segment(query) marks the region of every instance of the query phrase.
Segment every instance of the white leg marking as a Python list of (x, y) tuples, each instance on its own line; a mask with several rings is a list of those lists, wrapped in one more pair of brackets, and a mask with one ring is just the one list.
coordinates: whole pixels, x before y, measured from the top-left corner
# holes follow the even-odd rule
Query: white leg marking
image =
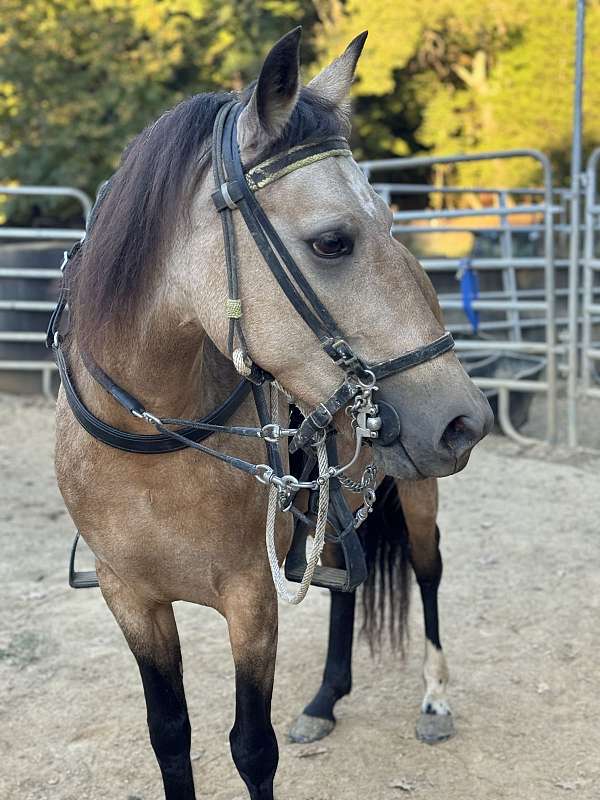
[(445, 657), (443, 651), (435, 647), (430, 641), (426, 639), (423, 675), (425, 686), (425, 694), (421, 708), (423, 713), (442, 715), (451, 715), (451, 710), (446, 698), (446, 694), (449, 674)]

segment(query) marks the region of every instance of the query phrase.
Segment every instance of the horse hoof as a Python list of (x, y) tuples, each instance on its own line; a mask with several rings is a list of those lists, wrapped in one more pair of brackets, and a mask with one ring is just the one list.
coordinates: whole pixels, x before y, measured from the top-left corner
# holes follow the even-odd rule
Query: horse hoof
[(416, 736), (419, 740), (429, 744), (434, 744), (451, 738), (455, 733), (455, 729), (452, 714), (447, 714), (443, 715), (427, 713), (422, 712), (416, 724)]
[(292, 725), (288, 734), (290, 741), (294, 743), (308, 743), (320, 740), (330, 734), (335, 726), (335, 721), (312, 716), (302, 713)]

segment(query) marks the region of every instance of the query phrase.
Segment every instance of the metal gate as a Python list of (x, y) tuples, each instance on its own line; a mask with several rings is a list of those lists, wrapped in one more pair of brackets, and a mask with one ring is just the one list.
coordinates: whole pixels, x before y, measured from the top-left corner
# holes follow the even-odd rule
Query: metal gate
[(600, 157), (600, 148), (596, 148), (590, 156), (585, 173), (585, 219), (583, 265), (582, 329), (581, 334), (581, 396), (600, 399), (600, 256), (598, 252), (598, 233), (600, 229), (600, 205), (598, 201), (598, 173)]
[[(467, 258), (452, 258), (445, 255), (420, 259), (436, 286), (448, 325), (457, 338), (457, 350), (462, 359), (484, 359), (500, 354), (543, 360), (543, 375), (534, 381), (525, 368), (519, 375), (473, 376), (483, 390), (497, 394), (499, 422), (504, 432), (523, 445), (531, 441), (516, 430), (509, 413), (514, 393), (543, 395), (546, 401), (545, 440), (553, 444), (557, 437), (557, 396), (562, 377), (576, 388), (568, 393), (568, 403), (574, 407), (579, 397), (600, 398), (600, 202), (598, 195), (600, 148), (592, 154), (586, 170), (584, 224), (580, 226), (584, 244), (582, 259), (577, 260), (578, 280), (573, 283), (570, 247), (572, 240), (571, 195), (568, 190), (553, 188), (550, 160), (537, 150), (503, 151), (469, 155), (365, 161), (360, 166), (387, 203), (407, 205), (408, 197), (459, 195), (466, 192), (494, 197), (494, 204), (484, 208), (426, 208), (395, 210), (393, 232), (400, 240), (412, 237), (415, 241), (427, 235), (461, 232), (493, 234), (497, 252), (474, 252)], [(0, 264), (0, 373), (41, 373), (43, 390), (51, 395), (54, 365), (43, 349), (45, 324), (54, 300), (34, 290), (27, 298), (9, 295), (16, 281), (36, 287), (61, 278), (59, 268), (15, 268)], [(406, 171), (475, 161), (530, 158), (541, 165), (544, 185), (537, 187), (504, 188), (481, 186), (438, 186), (400, 182)], [(467, 268), (485, 278), (497, 273), (501, 284), (491, 288), (484, 286), (469, 306), (482, 316), (480, 329), (485, 338), (473, 340), (454, 273)], [(0, 228), (0, 239), (54, 242), (57, 248), (67, 247), (83, 235), (83, 230)], [(78, 199), (86, 218), (92, 203), (82, 191), (64, 187), (0, 187), (1, 193), (25, 195), (68, 195)], [(37, 348), (38, 356), (2, 358), (2, 348), (10, 345)], [(578, 360), (572, 375), (569, 356), (574, 335)], [(525, 254), (521, 243), (525, 235), (534, 245)], [(481, 228), (476, 222), (487, 217), (498, 220)], [(515, 225), (517, 218), (530, 218), (525, 225)], [(25, 319), (36, 322), (28, 328)]]
[[(568, 258), (555, 258), (555, 238), (566, 233), (564, 195), (553, 190), (551, 165), (547, 156), (536, 150), (526, 149), (444, 157), (423, 157), (362, 162), (361, 167), (378, 192), (390, 203), (407, 195), (465, 193), (494, 196), (496, 200), (495, 206), (477, 209), (435, 209), (394, 211), (393, 234), (399, 238), (467, 231), (472, 233), (483, 230), (472, 223), (458, 227), (448, 223), (453, 220), (499, 217), (499, 225), (485, 226), (485, 232), (498, 234), (499, 255), (472, 254), (469, 258), (420, 258), (421, 262), (432, 278), (447, 319), (448, 326), (457, 337), (457, 352), (464, 359), (475, 354), (519, 354), (542, 357), (545, 375), (542, 380), (529, 380), (527, 368), (518, 375), (483, 377), (473, 374), (473, 379), (482, 389), (497, 393), (499, 422), (504, 432), (520, 443), (531, 441), (515, 430), (509, 411), (512, 392), (541, 393), (546, 396), (546, 441), (555, 442), (557, 435), (557, 401), (558, 357), (566, 353), (564, 345), (557, 342), (557, 325), (566, 326), (569, 318), (556, 316), (556, 299), (561, 299), (566, 305), (568, 286), (556, 287), (556, 274), (568, 271)], [(388, 181), (390, 176), (410, 170), (469, 162), (518, 158), (535, 159), (542, 168), (543, 184), (541, 188), (522, 188), (511, 190), (493, 187), (441, 187)], [(466, 317), (460, 321), (455, 312), (464, 310), (464, 299), (455, 291), (449, 291), (437, 277), (466, 267), (478, 273), (500, 271), (502, 284), (499, 289), (481, 291), (469, 305), (474, 312), (487, 312), (491, 318), (481, 324), (481, 329), (492, 338), (479, 339), (465, 338), (470, 328)], [(518, 255), (514, 249), (515, 235), (525, 233), (537, 235), (541, 251), (532, 255)], [(542, 281), (537, 288), (524, 288), (518, 276), (525, 271), (542, 273)], [(541, 221), (515, 228), (509, 220), (519, 216), (537, 218)], [(383, 173), (389, 177), (384, 184), (376, 178)]]
[[(8, 376), (16, 374), (17, 378), (11, 386), (23, 388), (25, 375), (41, 375), (41, 388), (47, 396), (52, 396), (52, 377), (55, 371), (55, 364), (44, 347), (45, 331), (50, 313), (55, 303), (56, 287), (61, 275), (59, 268), (59, 253), (68, 248), (85, 234), (83, 230), (66, 228), (32, 228), (0, 226), (0, 240), (20, 243), (25, 247), (33, 247), (32, 242), (52, 248), (48, 253), (39, 252), (39, 260), (43, 255), (50, 256), (48, 265), (42, 266), (35, 263), (36, 255), (32, 253), (33, 265), (7, 266), (9, 254), (7, 248), (0, 248), (0, 386), (5, 389), (9, 386)], [(13, 186), (0, 186), (0, 195), (35, 197), (73, 197), (79, 202), (85, 220), (91, 211), (92, 201), (83, 191), (68, 187)]]

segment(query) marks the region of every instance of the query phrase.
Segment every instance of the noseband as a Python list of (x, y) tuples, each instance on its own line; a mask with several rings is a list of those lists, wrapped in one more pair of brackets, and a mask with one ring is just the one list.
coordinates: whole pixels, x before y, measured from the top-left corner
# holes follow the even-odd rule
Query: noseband
[[(158, 417), (147, 410), (135, 397), (114, 382), (88, 354), (82, 353), (83, 364), (92, 377), (129, 413), (155, 427), (157, 434), (143, 435), (122, 431), (97, 418), (83, 403), (72, 380), (63, 347), (59, 324), (67, 304), (69, 262), (85, 241), (78, 242), (63, 261), (63, 286), (48, 328), (47, 345), (54, 353), (67, 400), (77, 420), (92, 436), (110, 446), (128, 452), (148, 454), (166, 453), (188, 447), (203, 452), (247, 473), (278, 492), (279, 509), (292, 512), (305, 527), (311, 521), (293, 506), (294, 495), (301, 489), (317, 492), (328, 484), (330, 514), (324, 516), (333, 526), (347, 562), (363, 557), (354, 529), (364, 521), (374, 502), (375, 470), (371, 464), (357, 483), (343, 473), (358, 459), (362, 442), (377, 440), (383, 447), (397, 440), (400, 433), (399, 419), (393, 407), (382, 401), (375, 402), (376, 382), (436, 358), (455, 347), (450, 332), (427, 345), (386, 361), (371, 363), (356, 353), (277, 233), (254, 193), (301, 167), (329, 157), (352, 157), (346, 140), (336, 136), (308, 142), (278, 154), (249, 169), (244, 169), (238, 145), (237, 122), (243, 106), (235, 100), (221, 107), (215, 119), (212, 142), (212, 164), (216, 190), (211, 196), (222, 221), (228, 285), (226, 312), (229, 321), (228, 352), (243, 379), (229, 398), (201, 421)], [(306, 415), (298, 428), (284, 428), (274, 423), (261, 387), (265, 383), (274, 379), (251, 360), (244, 336), (242, 306), (238, 288), (238, 260), (233, 213), (240, 213), (261, 254), (291, 306), (317, 338), (324, 352), (343, 373), (343, 380), (334, 393)], [(269, 464), (253, 464), (200, 443), (215, 432), (258, 438), (265, 442)], [(335, 414), (344, 408), (350, 416), (356, 444), (353, 459), (344, 466), (329, 466), (323, 471), (319, 454), (319, 471), (316, 477), (313, 445), (321, 455), (326, 444), (327, 456), (335, 465), (336, 455), (332, 424)], [(261, 428), (224, 425), (244, 401), (252, 389)], [(284, 475), (278, 445), (280, 439), (290, 437), (289, 452), (303, 451), (307, 455), (301, 476)], [(364, 503), (353, 519), (339, 486), (363, 494)], [(362, 565), (355, 573), (361, 580), (352, 581), (349, 568), (345, 584), (334, 587), (350, 591), (367, 576)], [(95, 219), (96, 207), (92, 212), (88, 228)]]

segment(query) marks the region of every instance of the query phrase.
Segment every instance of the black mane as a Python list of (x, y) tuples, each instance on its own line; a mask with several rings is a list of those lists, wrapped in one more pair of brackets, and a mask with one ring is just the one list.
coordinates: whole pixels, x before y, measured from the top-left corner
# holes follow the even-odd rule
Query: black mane
[[(178, 225), (187, 218), (193, 193), (210, 161), (210, 138), (215, 118), (220, 107), (236, 97), (229, 92), (201, 94), (191, 97), (167, 112), (135, 138), (124, 151), (119, 169), (114, 175), (80, 254), (75, 262), (70, 305), (73, 322), (78, 338), (91, 344), (102, 336), (108, 324), (131, 314), (144, 287), (143, 282), (167, 254)], [(281, 138), (260, 155), (260, 159), (313, 138), (346, 134), (344, 119), (333, 106), (306, 88), (301, 90), (299, 101)], [(252, 90), (250, 86), (240, 98), (243, 103), (248, 102)]]

